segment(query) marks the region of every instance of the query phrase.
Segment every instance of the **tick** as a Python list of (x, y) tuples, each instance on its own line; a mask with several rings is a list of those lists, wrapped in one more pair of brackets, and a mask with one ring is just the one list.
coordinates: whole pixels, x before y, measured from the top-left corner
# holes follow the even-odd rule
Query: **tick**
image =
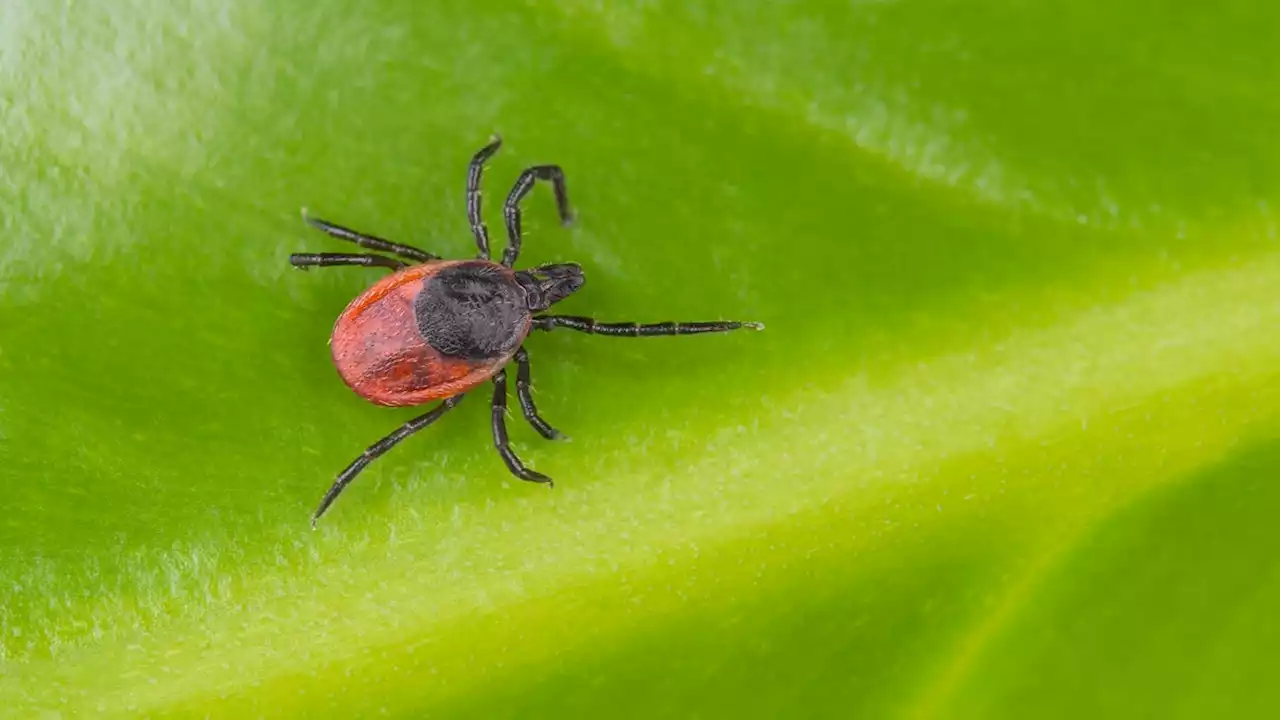
[(330, 341), (332, 358), (342, 380), (360, 397), (381, 406), (415, 406), (441, 400), (432, 410), (416, 417), (372, 445), (340, 473), (312, 516), (313, 527), (344, 489), (370, 463), (459, 404), (466, 394), (487, 380), (493, 384), (491, 425), (495, 447), (510, 472), (521, 480), (552, 485), (552, 479), (525, 466), (510, 447), (506, 427), (507, 365), (516, 363), (516, 393), (524, 418), (545, 439), (564, 437), (539, 415), (530, 392), (530, 360), (522, 344), (531, 330), (550, 331), (559, 328), (615, 337), (646, 337), (763, 329), (761, 323), (733, 321), (638, 323), (603, 323), (587, 317), (544, 314), (552, 305), (582, 288), (586, 278), (578, 263), (556, 263), (514, 270), (521, 248), (521, 202), (539, 180), (551, 183), (562, 224), (572, 221), (564, 174), (558, 165), (537, 165), (524, 170), (507, 196), (503, 209), (508, 240), (499, 264), (491, 261), (488, 230), (482, 218), (480, 183), (485, 164), (498, 149), (502, 140), (496, 136), (469, 161), (466, 186), (467, 217), (479, 251), (476, 259), (444, 259), (414, 247), (367, 235), (302, 213), (307, 223), (327, 234), (376, 252), (292, 254), (289, 262), (297, 268), (345, 266), (383, 267), (393, 271), (350, 302), (335, 322)]

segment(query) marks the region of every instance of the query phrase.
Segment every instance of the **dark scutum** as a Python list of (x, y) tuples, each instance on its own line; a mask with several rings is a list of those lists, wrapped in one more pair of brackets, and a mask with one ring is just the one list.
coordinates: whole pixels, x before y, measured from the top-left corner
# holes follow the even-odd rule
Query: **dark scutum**
[(415, 300), (415, 311), (420, 331), (429, 344), (443, 355), (471, 360), (489, 360), (504, 357), (512, 353), (523, 339), (523, 329), (529, 317), (524, 291), (516, 282), (491, 264), (476, 262), (449, 267), (429, 278)]

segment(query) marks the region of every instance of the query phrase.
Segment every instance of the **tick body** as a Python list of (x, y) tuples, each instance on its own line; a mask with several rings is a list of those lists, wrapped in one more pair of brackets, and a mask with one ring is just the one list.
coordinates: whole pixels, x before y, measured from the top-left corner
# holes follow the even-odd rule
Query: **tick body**
[(294, 267), (373, 266), (394, 270), (352, 301), (336, 320), (330, 341), (333, 360), (341, 379), (358, 395), (378, 405), (413, 406), (440, 400), (439, 404), (372, 445), (341, 472), (313, 515), (313, 525), (345, 488), (369, 463), (455, 406), (467, 393), (486, 381), (493, 382), (492, 427), (495, 447), (509, 470), (522, 480), (551, 484), (549, 477), (525, 467), (509, 446), (506, 425), (507, 389), (506, 366), (516, 363), (516, 392), (523, 416), (547, 440), (563, 436), (539, 416), (530, 393), (530, 360), (522, 344), (531, 330), (569, 329), (606, 336), (635, 337), (723, 332), (745, 328), (762, 329), (760, 323), (731, 321), (638, 323), (602, 323), (586, 317), (543, 314), (552, 305), (580, 289), (586, 281), (580, 265), (562, 262), (515, 271), (522, 240), (520, 203), (538, 180), (551, 182), (562, 222), (568, 224), (571, 218), (564, 176), (558, 165), (533, 166), (522, 173), (506, 199), (504, 213), (508, 242), (500, 262), (491, 262), (488, 231), (481, 217), (480, 182), (485, 163), (501, 145), (497, 137), (475, 154), (468, 168), (466, 191), (468, 219), (479, 251), (476, 260), (445, 260), (414, 247), (397, 243), (305, 216), (306, 221), (324, 233), (377, 252), (294, 254), (289, 258)]
[(330, 340), (333, 360), (340, 376), (355, 393), (374, 403), (387, 406), (413, 406), (458, 395), (489, 379), (510, 361), (532, 326), (525, 293), (512, 270), (495, 263), (479, 260), (449, 261), (437, 260), (405, 268), (379, 281), (349, 304), (336, 323)]

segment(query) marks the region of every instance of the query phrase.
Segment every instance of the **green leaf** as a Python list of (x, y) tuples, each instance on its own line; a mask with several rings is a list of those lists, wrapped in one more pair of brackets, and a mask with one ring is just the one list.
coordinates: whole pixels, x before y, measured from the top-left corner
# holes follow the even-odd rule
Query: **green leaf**
[[(1198, 6), (1148, 2), (696, 2), (170, 3), (143, 1), (102, 5), (8, 2), (0, 17), (0, 700), (18, 717), (372, 715), (472, 717), (1274, 717), (1280, 534), (1273, 520), (1280, 463), (1280, 253), (1273, 205), (1280, 197), (1278, 8), (1248, 1)], [(422, 410), (372, 407), (337, 379), (325, 344), (335, 316), (382, 271), (347, 268), (294, 272), (288, 253), (351, 250), (303, 225), (298, 209), (454, 258), (473, 254), (462, 192), (466, 161), (494, 131), (507, 141), (485, 175), (486, 218), (499, 245), (502, 197), (523, 166), (561, 163), (579, 221), (562, 230), (545, 187), (527, 199), (524, 264), (581, 261), (590, 282), (559, 309), (609, 320), (761, 319), (767, 332), (633, 341), (556, 332), (529, 339), (539, 410), (574, 441), (546, 444), (513, 413), (512, 439), (525, 462), (558, 480), (553, 492), (511, 478), (490, 446), (486, 389), (369, 467), (312, 533), (308, 516), (337, 472), (366, 446)]]

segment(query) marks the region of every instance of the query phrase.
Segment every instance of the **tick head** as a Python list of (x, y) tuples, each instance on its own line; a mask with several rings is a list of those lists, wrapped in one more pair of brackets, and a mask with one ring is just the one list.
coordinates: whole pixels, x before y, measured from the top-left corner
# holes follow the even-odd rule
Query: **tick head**
[(528, 300), (528, 307), (531, 312), (540, 312), (577, 291), (585, 284), (585, 276), (580, 266), (576, 263), (559, 263), (539, 266), (525, 270), (516, 273), (517, 280), (526, 291)]

